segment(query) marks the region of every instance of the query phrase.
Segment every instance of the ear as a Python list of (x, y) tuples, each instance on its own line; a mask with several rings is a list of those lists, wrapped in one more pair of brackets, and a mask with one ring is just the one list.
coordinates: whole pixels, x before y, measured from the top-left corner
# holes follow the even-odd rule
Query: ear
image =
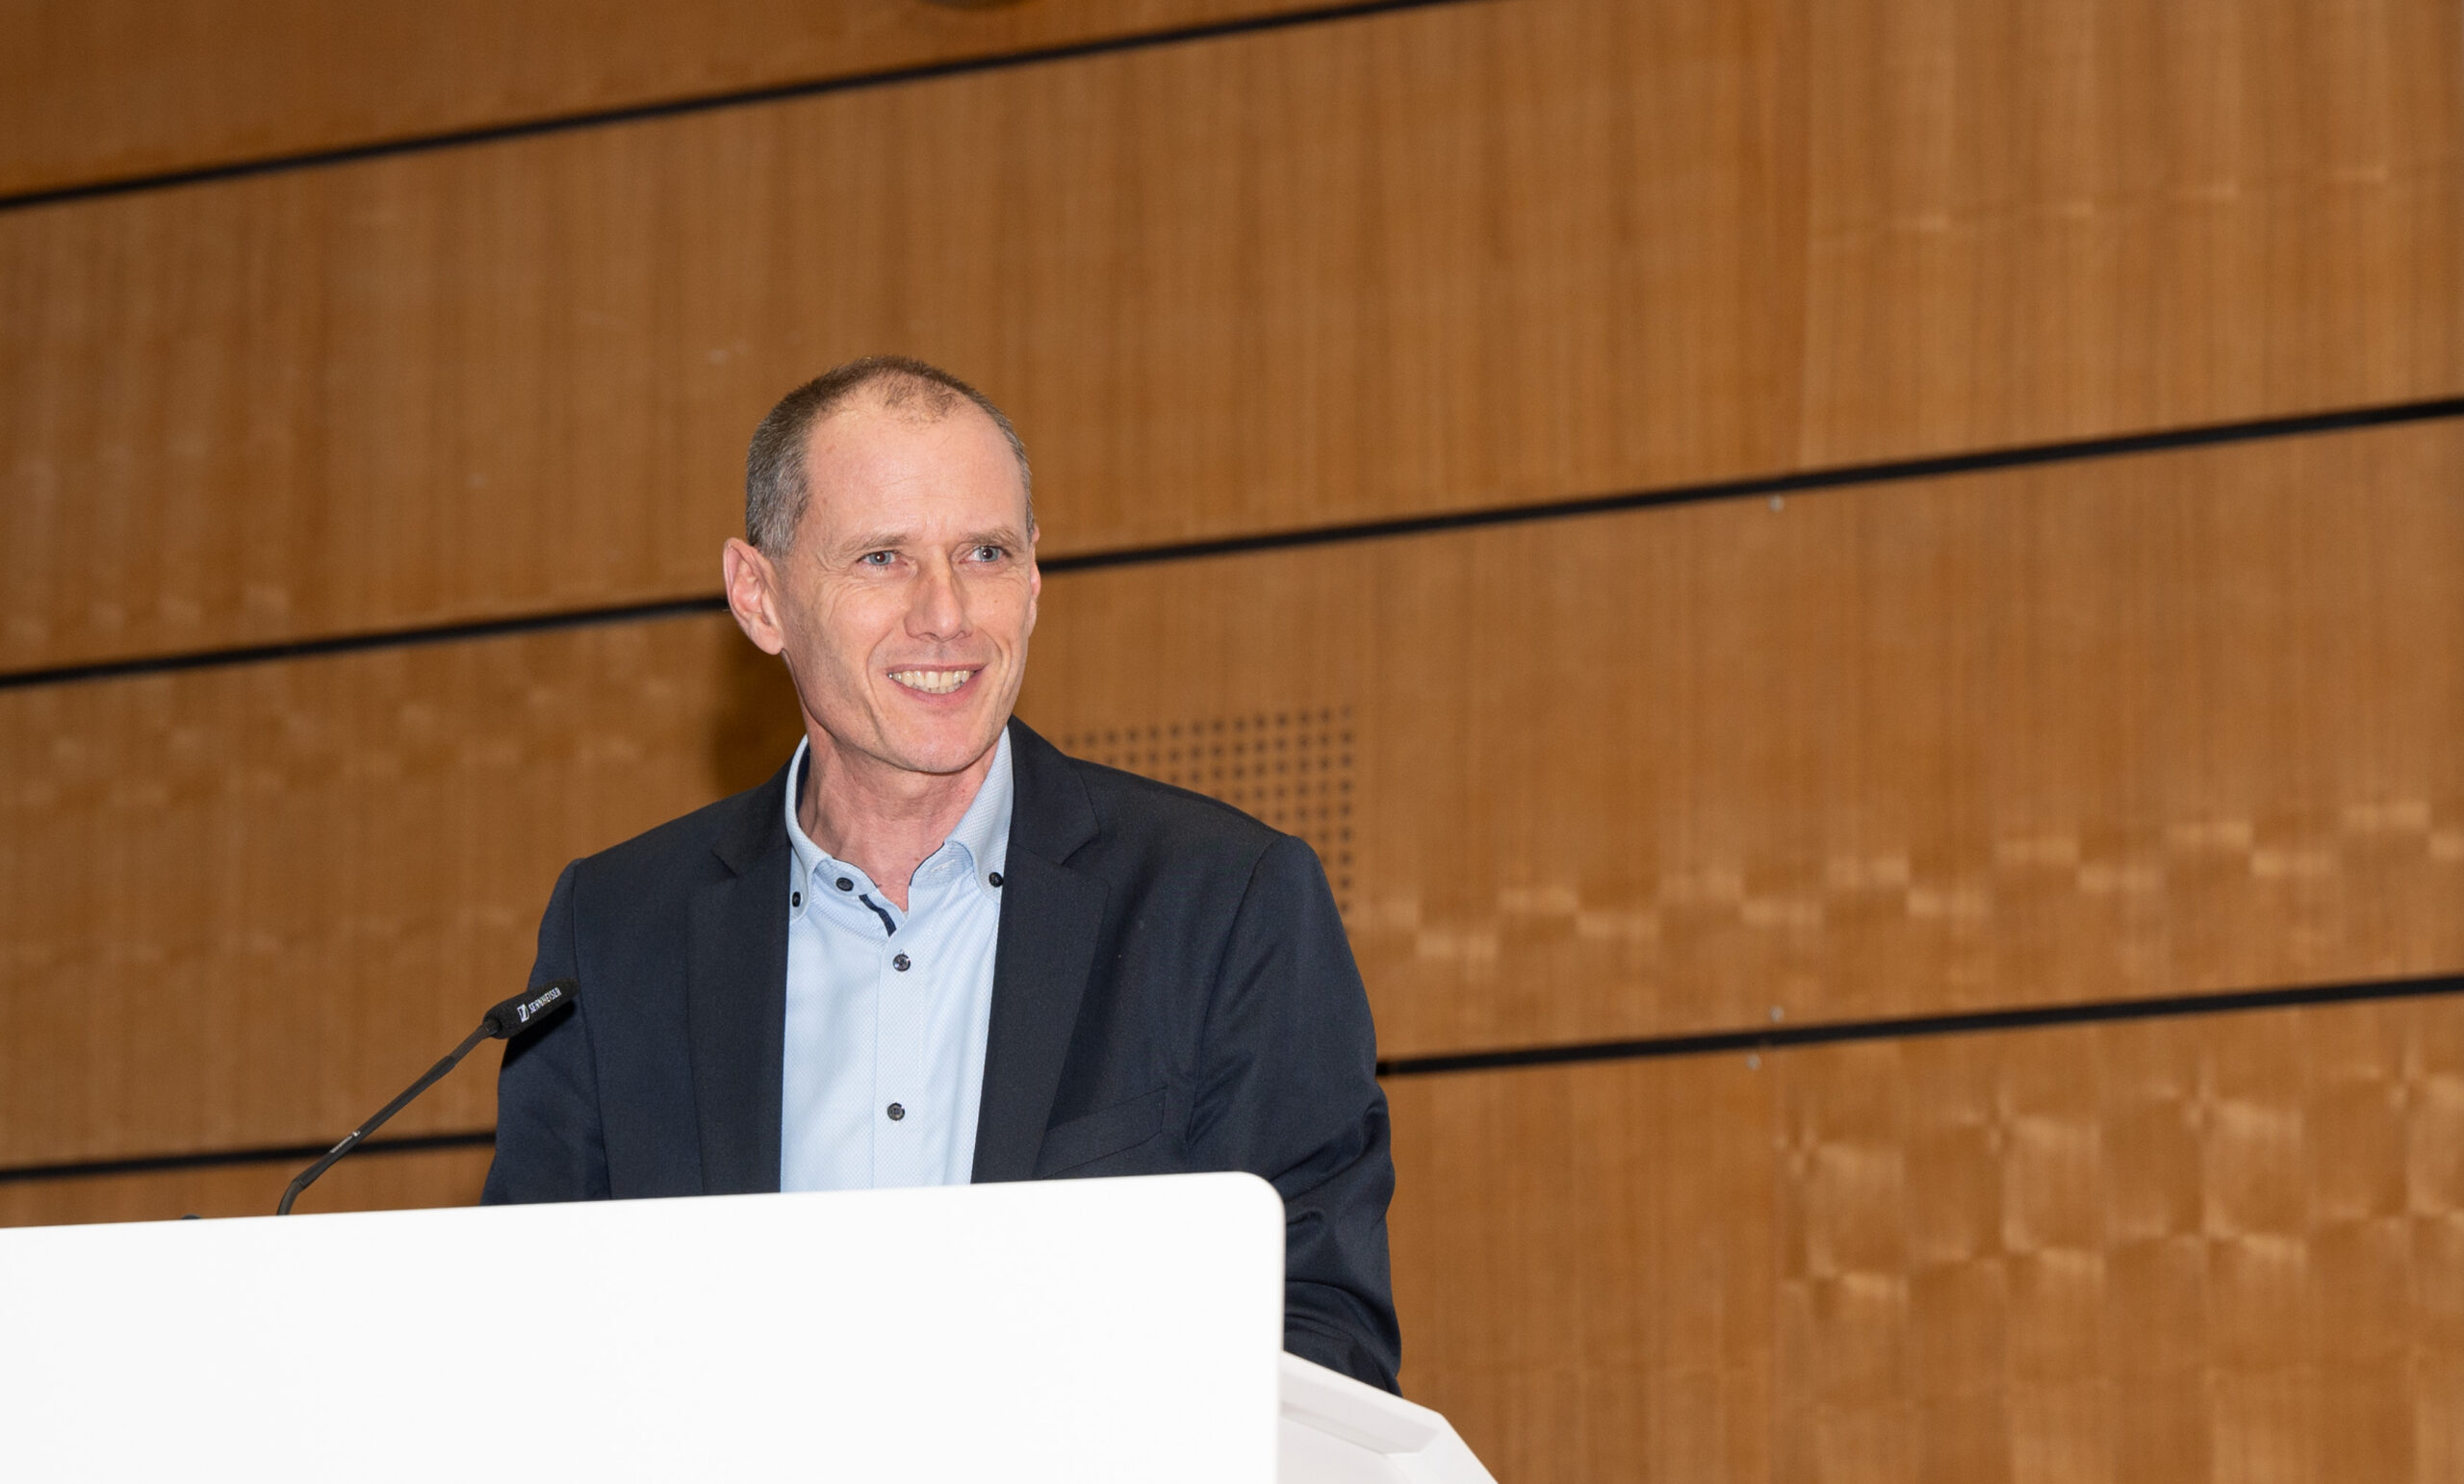
[(741, 539), (730, 538), (723, 549), (723, 575), (727, 600), (732, 613), (748, 638), (765, 653), (778, 655), (786, 644), (781, 610), (781, 594), (776, 570), (767, 556)]
[(1031, 526), (1028, 534), (1029, 598), (1027, 608), (1027, 631), (1031, 634), (1036, 619), (1041, 585), (1041, 574), (1036, 551), (1040, 533)]

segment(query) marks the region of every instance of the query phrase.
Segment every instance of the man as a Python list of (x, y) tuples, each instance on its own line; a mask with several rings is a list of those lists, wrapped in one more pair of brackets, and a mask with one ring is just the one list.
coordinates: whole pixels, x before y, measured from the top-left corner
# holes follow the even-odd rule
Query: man
[(1319, 863), (1308, 848), (1215, 801), (1065, 756), (1013, 717), (1040, 591), (1028, 461), (1006, 417), (963, 382), (919, 362), (879, 357), (847, 365), (788, 395), (759, 426), (748, 456), (747, 534), (722, 556), (730, 609), (754, 645), (784, 659), (801, 702), (806, 740), (772, 780), (565, 868), (545, 913), (532, 983), (572, 976), (583, 986), (574, 1011), (507, 1047), (490, 1203), (1241, 1169), (1270, 1179), (1287, 1205), (1286, 1347), (1392, 1391), (1399, 1357), (1383, 1220), (1394, 1182), (1367, 1001)]

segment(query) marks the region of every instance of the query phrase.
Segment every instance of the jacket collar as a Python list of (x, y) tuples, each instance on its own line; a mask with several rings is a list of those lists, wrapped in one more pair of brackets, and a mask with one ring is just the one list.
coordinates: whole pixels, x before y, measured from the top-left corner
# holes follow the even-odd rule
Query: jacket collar
[(727, 802), (731, 816), (721, 825), (712, 842), (713, 853), (735, 874), (744, 876), (785, 843), (783, 813), (785, 792), (792, 776), (796, 758), (792, 758), (764, 783)]
[(712, 1194), (774, 1191), (779, 1189), (787, 927), (783, 906), (791, 857), (783, 813), (787, 769), (738, 799), (711, 847), (730, 874), (695, 888), (688, 907), (687, 1021), (704, 1192)]
[(1083, 782), (1066, 757), (1015, 718), (1009, 724), (1015, 791), (995, 959), (993, 993), (973, 1172), (977, 1184), (1031, 1178), (1070, 1047), (1105, 914), (1109, 892), (1098, 880), (1066, 864), (1098, 832), (1098, 820)]
[(1014, 717), (1008, 725), (1015, 781), (1011, 842), (1013, 850), (1024, 849), (1058, 866), (1099, 833), (1099, 822), (1085, 786), (1070, 759)]
[[(1110, 895), (1100, 881), (1066, 862), (1100, 832), (1095, 809), (1071, 761), (1018, 720), (1008, 723), (1014, 783), (973, 1177), (979, 1183), (1031, 1178), (1057, 1094)], [(687, 1011), (705, 1193), (773, 1191), (779, 1189), (787, 927), (783, 902), (793, 857), (783, 820), (789, 769), (783, 767), (767, 783), (740, 797), (711, 845), (730, 875), (696, 889), (689, 908)]]

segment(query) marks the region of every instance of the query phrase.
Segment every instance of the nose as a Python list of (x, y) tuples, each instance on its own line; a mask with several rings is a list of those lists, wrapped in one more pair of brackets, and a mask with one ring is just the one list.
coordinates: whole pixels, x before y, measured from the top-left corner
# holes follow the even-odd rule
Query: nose
[(962, 587), (951, 563), (945, 558), (926, 563), (912, 592), (905, 626), (910, 636), (921, 640), (945, 643), (963, 638), (969, 631)]

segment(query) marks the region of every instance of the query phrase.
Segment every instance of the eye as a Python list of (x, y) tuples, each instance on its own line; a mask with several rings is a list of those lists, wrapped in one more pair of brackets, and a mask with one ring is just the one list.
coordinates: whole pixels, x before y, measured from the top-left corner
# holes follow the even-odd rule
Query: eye
[(996, 544), (980, 544), (971, 549), (970, 555), (972, 559), (981, 562), (997, 562), (1008, 555), (1008, 549)]
[(867, 552), (859, 558), (860, 564), (875, 568), (886, 568), (895, 561), (895, 552), (886, 550)]

